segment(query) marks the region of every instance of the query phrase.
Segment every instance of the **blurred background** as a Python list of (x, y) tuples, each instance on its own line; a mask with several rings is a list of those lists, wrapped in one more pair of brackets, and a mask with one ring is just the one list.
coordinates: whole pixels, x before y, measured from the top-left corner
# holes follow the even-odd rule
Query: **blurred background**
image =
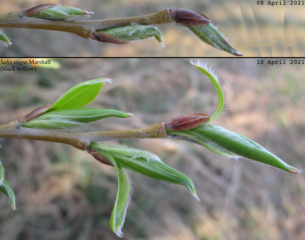
[[(295, 175), (246, 159), (234, 160), (216, 155), (202, 146), (183, 141), (168, 139), (144, 139), (107, 142), (107, 144), (122, 144), (148, 150), (160, 156), (163, 161), (187, 175), (193, 180), (201, 202), (197, 202), (184, 187), (163, 182), (129, 171), (134, 191), (123, 230), (124, 239), (143, 240), (214, 240), (259, 239), (300, 240), (305, 238), (305, 181), (304, 174)], [(86, 153), (64, 144), (1, 138), (0, 157), (6, 171), (6, 177), (16, 194), (17, 210), (13, 212), (6, 197), (0, 193), (0, 240), (51, 240), (118, 239), (110, 230), (109, 221), (117, 191), (117, 178), (115, 169), (98, 162)], [(0, 84), (0, 123), (19, 119), (35, 108), (48, 103), (52, 103), (67, 90), (79, 82), (105, 76), (113, 79), (113, 83), (107, 83), (91, 107), (108, 108), (134, 113), (134, 117), (126, 119), (112, 118), (105, 119), (74, 131), (99, 131), (119, 129), (142, 128), (184, 114), (200, 112), (212, 114), (216, 108), (218, 99), (215, 89), (208, 79), (190, 64), (188, 59), (56, 59), (63, 66), (57, 70), (38, 68), (36, 72), (2, 72)], [(257, 65), (257, 59), (200, 59), (215, 68), (224, 88), (226, 101), (226, 112), (212, 123), (250, 137), (293, 166), (304, 169), (305, 139), (304, 107), (305, 103), (304, 86), (305, 71), (302, 65), (289, 65), (286, 58), (286, 65)]]
[[(305, 18), (304, 11), (305, 5), (291, 6), (290, 1), (286, 1), (287, 6), (273, 6), (267, 5), (267, 1), (263, 1), (265, 5), (257, 5), (258, 1), (248, 0), (239, 1), (211, 0), (207, 1), (191, 0), (186, 1), (180, 0), (156, 0), (152, 1), (132, 0), (96, 0), (92, 1), (70, 0), (1, 0), (0, 14), (6, 14), (12, 11), (17, 11), (45, 3), (61, 4), (67, 6), (77, 7), (96, 13), (89, 20), (105, 19), (136, 16), (150, 14), (169, 7), (184, 8), (204, 13), (237, 50), (244, 53), (248, 57), (255, 57), (259, 56), (268, 57), (272, 56), (301, 57), (305, 55), (305, 35), (303, 29)], [(2, 28), (14, 44), (7, 49), (0, 45), (0, 55), (7, 57), (67, 57), (74, 56), (83, 57), (87, 56), (128, 57), (148, 56), (191, 57), (231, 57), (228, 53), (220, 51), (204, 43), (188, 29), (172, 25), (157, 25), (162, 33), (166, 48), (162, 48), (158, 42), (153, 39), (121, 45), (109, 44), (81, 38), (73, 34), (60, 32), (39, 30)]]

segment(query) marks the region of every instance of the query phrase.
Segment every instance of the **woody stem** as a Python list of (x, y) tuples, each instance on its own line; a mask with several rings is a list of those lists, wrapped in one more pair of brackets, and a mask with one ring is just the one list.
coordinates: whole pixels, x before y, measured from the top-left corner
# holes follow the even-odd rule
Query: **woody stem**
[(4, 125), (0, 125), (0, 137), (7, 138), (11, 138), (28, 139), (62, 143), (70, 145), (75, 147), (81, 150), (86, 150), (86, 148), (90, 143), (94, 142), (110, 140), (126, 139), (137, 138), (163, 138), (168, 136), (165, 129), (164, 123), (159, 123), (149, 127), (139, 129), (119, 130), (100, 132), (86, 132), (82, 133), (66, 132), (62, 132), (43, 130), (29, 128), (19, 127), (18, 121), (14, 121)]
[(22, 16), (22, 13), (18, 11), (5, 15), (0, 15), (0, 27), (19, 28), (26, 28), (46, 30), (51, 30), (68, 32), (73, 33), (81, 37), (85, 38), (89, 38), (94, 31), (108, 28), (124, 26), (130, 25), (135, 23), (143, 25), (161, 24), (170, 23), (173, 21), (171, 17), (170, 13), (168, 9), (164, 9), (155, 13), (147, 15), (133, 17), (110, 19), (102, 20), (82, 21), (70, 20), (72, 21), (62, 20), (50, 20), (31, 17)]

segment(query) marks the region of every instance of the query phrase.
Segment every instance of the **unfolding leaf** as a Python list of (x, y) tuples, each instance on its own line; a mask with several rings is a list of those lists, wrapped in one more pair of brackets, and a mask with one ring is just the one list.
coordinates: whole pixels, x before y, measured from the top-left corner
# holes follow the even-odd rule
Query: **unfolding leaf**
[(91, 38), (98, 41), (119, 44), (123, 44), (127, 43), (131, 41), (136, 41), (151, 38), (153, 37), (157, 39), (161, 44), (163, 46), (163, 42), (161, 33), (157, 28), (152, 26), (136, 25), (131, 25), (133, 26), (129, 26), (110, 28), (103, 30), (98, 30), (94, 33), (92, 34)]
[(76, 16), (87, 15), (91, 15), (94, 13), (92, 12), (84, 11), (80, 9), (72, 7), (59, 6), (52, 4), (42, 4), (31, 8), (24, 11), (24, 16), (39, 18), (53, 20), (63, 20), (75, 17)]
[(240, 52), (239, 52), (234, 48), (231, 45), (217, 29), (217, 28), (210, 23), (209, 25), (205, 26), (187, 26), (188, 28), (202, 40), (208, 44), (220, 50), (223, 50), (233, 55), (238, 56), (243, 56), (244, 54)]
[(58, 129), (75, 127), (78, 127), (86, 123), (90, 123), (101, 119), (109, 117), (113, 117), (126, 118), (132, 116), (132, 114), (121, 112), (116, 110), (108, 109), (101, 109), (81, 108), (83, 109), (60, 110), (48, 112), (43, 114), (36, 118), (21, 126), (31, 128)]
[(207, 66), (207, 64), (203, 63), (198, 60), (195, 64), (195, 62), (191, 62), (191, 64), (203, 73), (208, 77), (215, 87), (218, 95), (218, 105), (217, 109), (213, 115), (210, 118), (208, 122), (210, 122), (214, 120), (221, 112), (224, 106), (224, 96), (222, 90), (220, 86), (219, 80), (213, 69)]
[(96, 79), (87, 81), (76, 85), (70, 89), (59, 98), (48, 110), (48, 112), (56, 110), (78, 109), (82, 108), (94, 101), (95, 97), (96, 98), (105, 82), (111, 82), (111, 80), (106, 78), (99, 78), (101, 79)]
[(180, 172), (162, 162), (157, 156), (153, 154), (143, 150), (119, 146), (102, 145), (97, 143), (93, 143), (89, 145), (89, 149), (91, 148), (98, 152), (100, 155), (106, 158), (105, 154), (110, 154), (118, 164), (124, 168), (134, 171), (138, 172), (149, 177), (164, 181), (169, 183), (182, 185), (188, 188), (192, 195), (198, 200), (193, 182), (186, 176)]
[(213, 152), (222, 156), (235, 158), (242, 157), (248, 158), (292, 173), (298, 173), (302, 171), (289, 165), (273, 154), (257, 143), (244, 136), (234, 132), (228, 130), (222, 127), (209, 124), (204, 124), (196, 128), (188, 130), (175, 132), (168, 130), (168, 133), (173, 136), (182, 136), (181, 139), (190, 140), (198, 143), (204, 146)]
[(4, 34), (1, 30), (0, 33), (0, 42), (2, 42), (3, 43), (5, 47), (7, 47), (11, 45), (12, 45), (12, 44), (6, 35), (7, 34)]
[(111, 155), (105, 153), (105, 157), (115, 166), (117, 172), (118, 178), (118, 188), (115, 202), (110, 221), (111, 229), (115, 232), (117, 236), (121, 237), (123, 236), (122, 229), (125, 220), (126, 214), (127, 209), (130, 201), (130, 196), (131, 192), (129, 180), (127, 175), (124, 171), (122, 167), (118, 165)]
[(11, 206), (14, 209), (12, 210), (16, 210), (16, 208), (15, 195), (13, 191), (6, 180), (4, 178), (3, 183), (0, 187), (0, 191), (1, 191), (6, 195), (8, 196)]

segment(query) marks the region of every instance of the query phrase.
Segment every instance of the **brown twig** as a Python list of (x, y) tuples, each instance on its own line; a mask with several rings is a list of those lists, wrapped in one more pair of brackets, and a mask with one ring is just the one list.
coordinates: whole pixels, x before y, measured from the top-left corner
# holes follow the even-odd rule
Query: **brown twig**
[(0, 27), (17, 28), (26, 28), (46, 30), (51, 30), (67, 32), (73, 33), (79, 36), (87, 39), (90, 38), (91, 34), (97, 30), (107, 29), (108, 28), (125, 26), (135, 24), (147, 25), (160, 24), (164, 24), (173, 22), (169, 9), (165, 9), (155, 13), (147, 15), (132, 17), (111, 19), (101, 20), (83, 21), (73, 20), (50, 20), (38, 18), (23, 16), (23, 13), (18, 11), (10, 13), (6, 15), (0, 15)]
[(90, 143), (95, 142), (110, 140), (126, 139), (137, 138), (162, 138), (167, 137), (164, 123), (159, 123), (152, 126), (146, 128), (125, 130), (119, 130), (100, 132), (86, 132), (82, 133), (66, 132), (35, 129), (29, 128), (19, 127), (19, 121), (14, 121), (4, 125), (0, 125), (0, 137), (7, 138), (11, 138), (28, 139), (62, 143), (70, 145), (75, 147), (81, 150), (85, 150)]

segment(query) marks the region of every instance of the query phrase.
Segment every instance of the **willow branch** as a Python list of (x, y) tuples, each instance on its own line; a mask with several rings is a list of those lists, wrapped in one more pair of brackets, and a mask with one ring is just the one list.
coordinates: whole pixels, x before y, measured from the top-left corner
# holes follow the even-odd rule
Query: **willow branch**
[(132, 17), (111, 19), (101, 20), (83, 21), (73, 20), (50, 20), (23, 16), (22, 12), (17, 11), (4, 15), (0, 15), (0, 27), (17, 28), (26, 28), (46, 30), (51, 30), (67, 32), (73, 33), (81, 37), (88, 39), (95, 30), (100, 30), (114, 27), (118, 27), (130, 25), (135, 24), (147, 25), (160, 24), (164, 24), (173, 22), (168, 8), (155, 13), (147, 15)]
[(75, 147), (81, 150), (86, 150), (86, 148), (90, 143), (95, 142), (110, 140), (128, 139), (143, 138), (162, 138), (167, 137), (164, 123), (159, 123), (152, 126), (146, 128), (125, 130), (119, 130), (99, 132), (86, 132), (80, 133), (68, 132), (64, 132), (49, 130), (42, 130), (29, 128), (19, 127), (19, 122), (15, 121), (4, 125), (0, 125), (0, 137), (5, 138), (11, 138), (28, 139), (62, 143), (70, 145)]

